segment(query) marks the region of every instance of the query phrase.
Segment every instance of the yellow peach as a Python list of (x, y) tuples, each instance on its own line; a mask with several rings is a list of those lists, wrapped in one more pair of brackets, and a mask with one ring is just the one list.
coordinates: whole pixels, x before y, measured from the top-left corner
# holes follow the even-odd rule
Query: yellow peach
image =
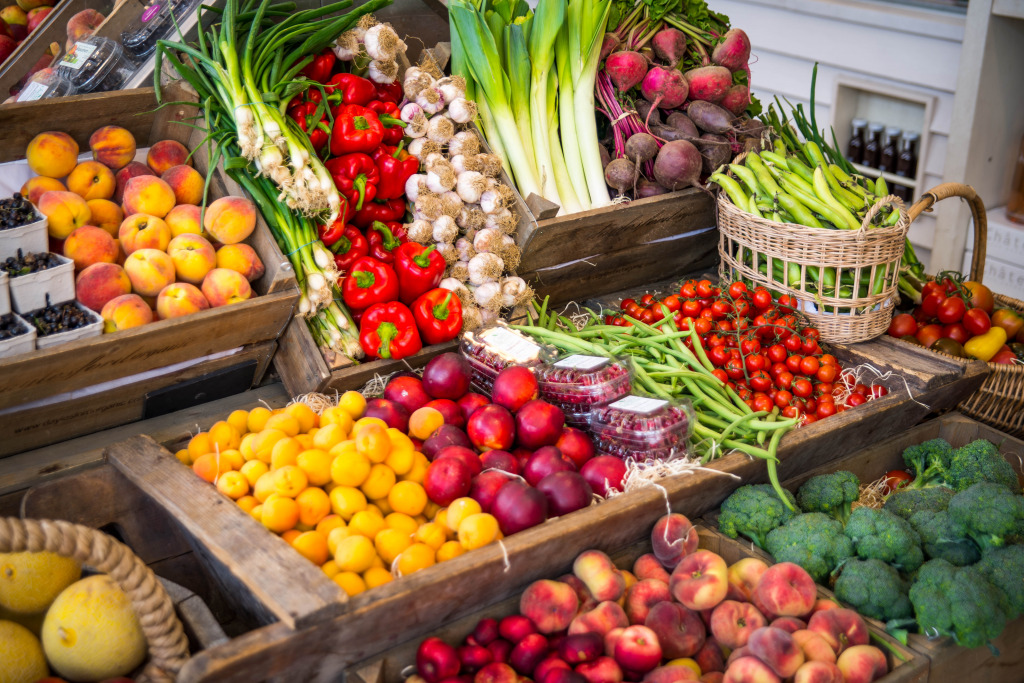
[(78, 163), (79, 145), (70, 135), (62, 132), (51, 131), (38, 134), (29, 143), (26, 150), (26, 157), (30, 168), (39, 175), (54, 178), (62, 178), (68, 175)]
[(67, 191), (66, 186), (59, 180), (42, 176), (36, 176), (27, 181), (21, 188), (20, 193), (32, 203), (38, 205), (41, 195), (46, 192), (51, 190), (62, 191)]
[(169, 185), (158, 177), (144, 175), (130, 178), (126, 185), (122, 202), (125, 215), (144, 213), (161, 218), (167, 215), (175, 205), (176, 199), (173, 191)]
[(208, 240), (210, 239), (208, 234), (203, 230), (201, 223), (201, 211), (200, 207), (189, 204), (179, 204), (173, 208), (164, 219), (171, 231), (172, 238), (182, 234), (194, 234), (201, 235)]
[(147, 165), (158, 175), (162, 175), (166, 171), (174, 166), (186, 164), (191, 165), (188, 149), (179, 142), (172, 140), (162, 140), (153, 144), (147, 156)]
[(138, 294), (125, 294), (108, 301), (101, 310), (101, 315), (104, 320), (104, 333), (110, 333), (147, 324), (153, 321), (153, 312), (143, 299)]
[(109, 233), (102, 229), (94, 226), (86, 225), (72, 232), (64, 242), (64, 255), (74, 261), (76, 271), (80, 271), (95, 263), (115, 263), (119, 252), (119, 245)]
[(215, 268), (209, 272), (203, 281), (201, 289), (213, 308), (244, 301), (251, 297), (252, 291), (248, 281), (238, 272), (223, 268)]
[(252, 201), (243, 197), (224, 197), (216, 200), (206, 207), (204, 218), (204, 227), (213, 238), (222, 244), (236, 244), (247, 238), (254, 230), (256, 223), (256, 208)]
[(117, 171), (124, 167), (134, 159), (136, 151), (136, 142), (132, 134), (127, 130), (118, 126), (108, 125), (98, 129), (90, 136), (89, 144), (94, 160), (104, 165), (113, 171)]
[(133, 291), (144, 296), (156, 296), (165, 287), (175, 281), (175, 271), (173, 261), (165, 252), (155, 249), (146, 248), (135, 251), (127, 257), (124, 268), (131, 282)]
[(129, 256), (135, 251), (145, 248), (161, 250), (166, 250), (171, 239), (170, 229), (162, 219), (143, 213), (137, 213), (127, 217), (121, 224), (118, 233), (118, 237), (125, 254)]
[(78, 228), (89, 223), (91, 216), (91, 211), (83, 198), (72, 192), (52, 190), (43, 194), (40, 198), (38, 206), (39, 211), (48, 218), (48, 229), (50, 236), (56, 239), (64, 239)]
[(203, 176), (191, 166), (185, 165), (172, 166), (160, 176), (173, 190), (178, 205), (199, 205), (202, 201), (205, 182)]
[(67, 178), (67, 186), (70, 191), (75, 193), (87, 200), (94, 199), (108, 199), (113, 196), (116, 186), (114, 174), (108, 167), (96, 161), (86, 161), (77, 165)]
[(113, 200), (119, 204), (122, 202), (127, 183), (130, 179), (139, 176), (154, 176), (153, 171), (146, 164), (132, 161), (115, 173), (116, 187)]
[(240, 273), (250, 282), (259, 278), (265, 273), (265, 267), (255, 250), (249, 245), (241, 243), (222, 246), (216, 253), (216, 267), (229, 269)]
[(104, 230), (110, 234), (113, 238), (118, 239), (119, 228), (124, 219), (124, 215), (119, 205), (107, 199), (93, 199), (86, 201), (91, 213), (90, 223)]
[(200, 235), (185, 233), (172, 239), (166, 249), (174, 264), (178, 280), (195, 285), (201, 284), (206, 275), (216, 266), (217, 262), (216, 254), (211, 244)]
[(210, 305), (203, 293), (194, 285), (184, 282), (178, 282), (167, 285), (160, 293), (157, 298), (156, 312), (160, 320), (179, 317), (210, 308)]
[(109, 301), (123, 295), (131, 293), (131, 281), (125, 270), (119, 265), (111, 263), (96, 263), (84, 269), (76, 278), (76, 297), (82, 304), (99, 313)]

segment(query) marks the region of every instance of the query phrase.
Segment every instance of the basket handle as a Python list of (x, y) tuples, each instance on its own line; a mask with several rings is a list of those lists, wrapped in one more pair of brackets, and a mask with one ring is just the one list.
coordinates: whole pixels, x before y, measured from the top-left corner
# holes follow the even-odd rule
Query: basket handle
[(866, 213), (861, 226), (858, 230), (858, 238), (863, 239), (874, 218), (884, 206), (893, 205), (896, 209), (900, 217), (899, 224), (909, 224), (908, 212), (902, 199), (894, 195), (888, 195), (879, 199), (870, 207)]
[(982, 282), (987, 246), (987, 217), (984, 204), (973, 187), (959, 183), (943, 183), (925, 192), (922, 196), (909, 210), (909, 215), (912, 223), (922, 212), (930, 211), (933, 205), (939, 201), (952, 197), (958, 197), (967, 201), (971, 212), (974, 225), (974, 240), (970, 279), (977, 282)]
[(171, 600), (166, 591), (153, 572), (126, 546), (105, 533), (85, 526), (57, 520), (24, 520), (14, 517), (0, 517), (0, 552), (51, 552), (77, 561), (109, 575), (127, 594), (139, 619), (148, 644), (149, 660), (137, 681), (156, 683), (172, 682), (188, 658), (188, 642)]

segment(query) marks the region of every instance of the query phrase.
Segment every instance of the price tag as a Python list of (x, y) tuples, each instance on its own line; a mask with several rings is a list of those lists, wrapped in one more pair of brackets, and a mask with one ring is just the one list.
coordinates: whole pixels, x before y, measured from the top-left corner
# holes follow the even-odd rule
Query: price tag
[(161, 7), (161, 3), (154, 3), (145, 10), (141, 15), (140, 20), (142, 23), (146, 23), (150, 21), (160, 11)]
[(610, 404), (609, 407), (642, 415), (649, 415), (662, 409), (668, 406), (669, 402), (665, 400), (649, 398), (631, 395)]
[(534, 360), (539, 356), (540, 346), (519, 335), (512, 331), (500, 327), (496, 327), (486, 331), (479, 336), (490, 346), (501, 355), (513, 361), (522, 363)]
[(82, 42), (76, 42), (72, 48), (64, 57), (59, 64), (59, 66), (74, 70), (78, 70), (87, 62), (89, 58), (96, 50), (98, 46)]
[(564, 358), (554, 363), (556, 367), (585, 370), (586, 371), (592, 371), (603, 367), (609, 363), (608, 359), (604, 357), (592, 356), (575, 354)]
[(37, 81), (33, 81), (26, 86), (19, 95), (17, 101), (22, 102), (34, 101), (42, 98), (49, 86), (48, 85)]

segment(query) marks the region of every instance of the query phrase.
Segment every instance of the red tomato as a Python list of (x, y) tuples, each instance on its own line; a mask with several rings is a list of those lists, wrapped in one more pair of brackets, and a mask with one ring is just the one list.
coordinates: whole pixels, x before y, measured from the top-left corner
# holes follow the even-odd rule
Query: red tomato
[(880, 398), (885, 396), (889, 393), (887, 388), (883, 385), (879, 384), (873, 384), (870, 389), (871, 389), (870, 393), (872, 398)]
[(792, 393), (796, 396), (802, 398), (807, 398), (811, 397), (813, 391), (813, 387), (809, 379), (801, 378), (793, 382), (792, 389)]
[(806, 327), (801, 330), (800, 333), (805, 339), (813, 339), (816, 341), (820, 340), (820, 332), (817, 328), (811, 327)]
[(696, 295), (702, 299), (708, 298), (712, 296), (713, 289), (711, 280), (703, 279), (696, 283)]
[(756, 412), (771, 412), (774, 406), (773, 401), (764, 394), (755, 394), (753, 401), (753, 409)]
[(917, 331), (917, 326), (916, 321), (912, 315), (908, 314), (900, 314), (894, 317), (888, 329), (888, 335), (898, 338), (908, 335), (914, 335)]
[(711, 331), (712, 325), (711, 321), (703, 318), (698, 318), (694, 323), (694, 329), (698, 335), (702, 336), (707, 334)]
[(762, 370), (766, 367), (766, 361), (764, 357), (757, 354), (745, 356), (745, 366), (749, 374)]
[(732, 305), (723, 300), (718, 300), (711, 305), (712, 317), (715, 320), (721, 320), (727, 317), (732, 311)]
[(787, 372), (788, 370), (785, 363), (778, 362), (780, 363), (775, 363), (771, 366), (770, 371), (771, 376), (777, 379), (778, 375), (783, 372)]
[(971, 293), (970, 303), (972, 308), (978, 308), (982, 310), (986, 313), (991, 314), (994, 308), (994, 299), (992, 291), (986, 286), (979, 282), (971, 281), (966, 281), (963, 286)]
[(747, 317), (752, 309), (750, 303), (744, 299), (740, 299), (735, 302), (734, 306), (737, 316), (742, 317)]
[(700, 317), (705, 319), (711, 321), (713, 317), (712, 313), (712, 309), (708, 307), (704, 307), (700, 312)]
[(813, 339), (805, 339), (802, 343), (801, 350), (805, 356), (813, 356), (821, 353), (821, 349), (817, 341)]
[(1009, 364), (1013, 364), (1016, 358), (1016, 354), (1008, 348), (1003, 348), (994, 355), (989, 361), (990, 363)]
[(700, 315), (701, 311), (701, 306), (696, 300), (687, 300), (682, 303), (681, 312), (688, 317), (696, 317)]
[(865, 397), (869, 395), (870, 391), (868, 386), (863, 384), (858, 383), (854, 388), (853, 392), (861, 395)]
[(755, 307), (760, 310), (768, 309), (772, 304), (772, 300), (771, 295), (768, 290), (762, 287), (757, 287), (754, 292), (752, 299)]
[(641, 310), (637, 316), (634, 316), (641, 322), (647, 324), (651, 324), (655, 320), (653, 311), (646, 309)]
[(742, 362), (738, 359), (730, 358), (725, 365), (725, 370), (730, 379), (737, 380), (744, 377), (744, 368)]
[(665, 318), (665, 310), (660, 304), (656, 303), (649, 309), (655, 322), (659, 321)]
[(930, 318), (936, 316), (941, 305), (947, 298), (944, 292), (935, 291), (927, 296), (922, 300), (921, 309), (923, 314)]
[(688, 281), (684, 283), (680, 289), (680, 296), (685, 298), (690, 299), (696, 298), (696, 292), (695, 285), (694, 281)]
[(837, 361), (835, 357), (831, 354), (823, 354), (819, 359), (821, 365), (830, 365), (837, 366)]
[(865, 396), (860, 394), (854, 393), (847, 398), (846, 405), (850, 407), (855, 407), (863, 404), (868, 400)]
[(943, 330), (941, 326), (936, 324), (929, 324), (918, 330), (915, 336), (922, 345), (929, 348), (935, 341), (942, 337)]
[(794, 406), (790, 405), (785, 405), (787, 406), (783, 407), (781, 412), (783, 417), (787, 419), (798, 417), (799, 413), (798, 409)]
[(707, 355), (712, 364), (718, 367), (724, 366), (729, 359), (728, 349), (724, 345), (712, 346), (707, 352)]
[(899, 489), (907, 487), (915, 479), (912, 475), (903, 470), (892, 470), (886, 473), (885, 484), (886, 490), (883, 492), (887, 495)]
[(968, 333), (972, 336), (976, 336), (984, 334), (991, 328), (992, 323), (988, 313), (978, 306), (965, 311), (962, 322)]
[(821, 364), (815, 374), (816, 379), (822, 383), (831, 383), (834, 381), (837, 374), (836, 365), (831, 365)]
[(966, 305), (962, 298), (954, 296), (946, 299), (939, 306), (937, 316), (940, 322), (944, 324), (952, 324), (960, 321), (966, 311)]
[(784, 341), (784, 345), (787, 350), (793, 353), (801, 352), (802, 346), (802, 341), (795, 335), (791, 335), (790, 330), (784, 330), (788, 335)]
[(810, 413), (806, 413), (801, 415), (801, 425), (805, 426), (813, 423), (817, 421), (816, 415)]
[(748, 292), (746, 284), (742, 282), (734, 282), (728, 286), (728, 293), (731, 298), (738, 299)]
[(681, 302), (678, 296), (674, 295), (669, 295), (662, 300), (662, 304), (666, 306), (671, 312), (675, 312), (681, 310)]
[(816, 411), (816, 415), (820, 420), (835, 414), (837, 409), (834, 403), (830, 402), (823, 402), (819, 401)]
[(816, 374), (820, 367), (820, 363), (818, 359), (812, 356), (806, 356), (801, 360), (800, 370), (803, 375), (810, 377), (816, 376)]
[(772, 380), (764, 370), (760, 370), (750, 374), (749, 382), (752, 389), (761, 392), (765, 392), (771, 389), (772, 385)]
[(785, 363), (790, 372), (796, 374), (800, 372), (800, 369), (802, 360), (802, 356), (801, 356), (795, 354), (790, 356), (786, 359)]
[(631, 298), (626, 298), (621, 302), (620, 306), (623, 310), (627, 310), (631, 305), (636, 305), (635, 299)]
[(655, 298), (652, 294), (648, 293), (640, 297), (639, 303), (644, 306), (651, 306), (651, 304), (655, 302)]
[(936, 281), (932, 280), (924, 284), (922, 291), (922, 299), (934, 292), (940, 292), (945, 293), (945, 289)]
[(823, 397), (827, 397), (831, 398), (834, 387), (833, 383), (829, 382), (822, 382), (815, 385), (815, 392), (819, 395)]
[(722, 368), (717, 368), (711, 372), (718, 380), (724, 384), (728, 381), (728, 376)]
[(790, 389), (794, 380), (794, 375), (788, 371), (783, 371), (778, 374), (775, 383), (778, 388), (787, 390)]
[(943, 337), (952, 339), (963, 345), (971, 336), (962, 324), (958, 322), (942, 326), (942, 335)]
[(776, 405), (781, 408), (789, 407), (793, 400), (793, 394), (787, 390), (781, 390), (777, 392), (774, 400)]
[(782, 344), (775, 344), (770, 346), (767, 351), (769, 360), (773, 363), (777, 363), (784, 362), (788, 355), (788, 352)]

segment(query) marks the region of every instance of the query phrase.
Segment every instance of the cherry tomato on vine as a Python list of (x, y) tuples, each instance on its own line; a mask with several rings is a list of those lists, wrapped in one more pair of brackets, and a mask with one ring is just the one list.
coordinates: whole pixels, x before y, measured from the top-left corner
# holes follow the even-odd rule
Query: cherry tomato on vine
[(776, 378), (775, 385), (780, 389), (789, 390), (791, 387), (794, 380), (794, 375), (787, 370), (779, 373)]
[(688, 317), (698, 317), (701, 312), (701, 305), (695, 300), (687, 300), (681, 303), (681, 312)]
[(961, 322), (968, 332), (973, 336), (985, 334), (990, 329), (992, 324), (991, 319), (988, 314), (980, 306), (966, 311)]
[(710, 320), (701, 317), (694, 321), (694, 329), (697, 333), (697, 334), (702, 336), (708, 334), (712, 328), (712, 324)]
[(760, 341), (754, 338), (744, 338), (741, 342), (740, 347), (743, 354), (756, 354), (761, 353), (762, 350)]
[(716, 377), (718, 380), (724, 384), (728, 382), (728, 376), (725, 371), (720, 368), (716, 368), (716, 369), (712, 371), (712, 375)]
[(936, 316), (941, 305), (947, 298), (943, 291), (934, 291), (924, 297), (921, 304), (921, 312), (929, 318)]
[(728, 294), (733, 299), (739, 299), (747, 293), (748, 289), (746, 284), (742, 282), (732, 282), (728, 288)]
[(648, 307), (656, 301), (655, 297), (652, 294), (648, 293), (642, 296), (639, 301), (640, 304)]
[(801, 363), (803, 358), (799, 355), (795, 354), (790, 356), (786, 359), (785, 363), (789, 371), (795, 374), (800, 372)]
[(931, 280), (924, 284), (922, 288), (922, 299), (936, 292), (940, 292), (945, 293), (945, 290), (942, 285), (935, 281)]
[[(803, 343), (797, 335), (792, 335), (786, 337), (783, 343), (786, 349), (791, 352), (794, 353), (801, 351)], [(786, 330), (787, 334), (790, 331)]]
[(766, 365), (766, 361), (763, 356), (756, 354), (747, 355), (745, 359), (745, 366), (748, 372), (749, 373), (753, 373), (764, 369)]
[(777, 363), (784, 362), (788, 354), (786, 348), (781, 344), (774, 344), (768, 348), (768, 358), (773, 363)]
[(942, 336), (942, 326), (935, 324), (929, 324), (918, 330), (915, 336), (920, 343), (925, 347), (929, 347)]
[(770, 292), (766, 289), (762, 287), (757, 287), (752, 296), (753, 305), (759, 310), (765, 310), (772, 306), (772, 300)]
[(816, 374), (820, 367), (820, 364), (818, 359), (812, 356), (805, 356), (802, 360), (800, 366), (800, 372), (804, 375), (810, 377), (816, 376)]
[(632, 298), (626, 298), (621, 302), (620, 306), (623, 310), (627, 310), (631, 305), (636, 305), (637, 302)]
[(751, 373), (749, 381), (751, 388), (760, 392), (768, 392), (772, 387), (772, 380), (764, 370), (758, 370), (758, 371)]
[(807, 398), (811, 397), (813, 391), (813, 387), (809, 379), (801, 378), (793, 382), (792, 389), (792, 393), (796, 396), (802, 398)]
[(963, 286), (970, 292), (970, 303), (971, 307), (980, 309), (987, 314), (991, 314), (994, 308), (994, 297), (992, 291), (986, 286), (978, 282), (972, 281), (966, 281)]
[(787, 390), (779, 390), (776, 394), (774, 401), (777, 406), (781, 408), (790, 407), (793, 400), (793, 394)]
[(791, 405), (787, 405), (783, 407), (781, 413), (784, 418), (790, 419), (799, 416), (799, 412), (797, 407)]
[(951, 339), (963, 345), (971, 336), (963, 324), (956, 322), (958, 323), (947, 324), (942, 327), (942, 337)]
[(740, 379), (744, 377), (744, 367), (740, 359), (730, 358), (725, 365), (725, 370), (730, 379), (735, 380)]
[(836, 366), (837, 362), (836, 358), (831, 354), (824, 354), (820, 356), (819, 361), (821, 365), (831, 365)]
[(713, 296), (713, 287), (711, 281), (706, 279), (703, 279), (696, 283), (696, 295), (702, 299), (706, 299)]
[(891, 336), (898, 338), (908, 335), (914, 335), (917, 331), (917, 322), (913, 315), (904, 313), (894, 316), (887, 332)]
[(825, 402), (819, 401), (816, 410), (816, 415), (820, 420), (831, 416), (836, 413), (837, 409), (833, 402)]
[(645, 308), (638, 313), (639, 314), (633, 317), (646, 324), (651, 324), (654, 320), (654, 313), (649, 309)]
[(938, 307), (937, 316), (940, 322), (944, 324), (952, 324), (960, 321), (967, 309), (964, 300), (958, 297), (952, 296), (943, 301)]
[(813, 356), (821, 353), (821, 349), (817, 341), (813, 339), (805, 339), (802, 343), (801, 350), (805, 356)]
[(856, 393), (849, 395), (846, 401), (846, 405), (849, 407), (855, 407), (864, 404), (867, 400), (866, 396)]
[(692, 281), (688, 281), (682, 285), (680, 289), (680, 295), (684, 298), (691, 299), (696, 298), (697, 294), (696, 295), (695, 283)]
[(680, 310), (682, 303), (677, 295), (669, 295), (663, 299), (661, 303), (668, 308), (668, 310), (674, 313)]
[(832, 383), (835, 379), (837, 372), (835, 365), (820, 364), (815, 374), (817, 381), (823, 383)]
[(753, 410), (756, 412), (764, 411), (765, 412), (771, 412), (774, 406), (774, 403), (767, 395), (763, 394), (755, 394), (753, 401)]
[(706, 353), (711, 363), (717, 367), (723, 367), (729, 359), (728, 349), (723, 345), (710, 347)]
[(832, 394), (834, 390), (834, 384), (830, 382), (822, 382), (815, 384), (814, 388), (816, 393), (821, 396), (824, 397), (832, 398)]

